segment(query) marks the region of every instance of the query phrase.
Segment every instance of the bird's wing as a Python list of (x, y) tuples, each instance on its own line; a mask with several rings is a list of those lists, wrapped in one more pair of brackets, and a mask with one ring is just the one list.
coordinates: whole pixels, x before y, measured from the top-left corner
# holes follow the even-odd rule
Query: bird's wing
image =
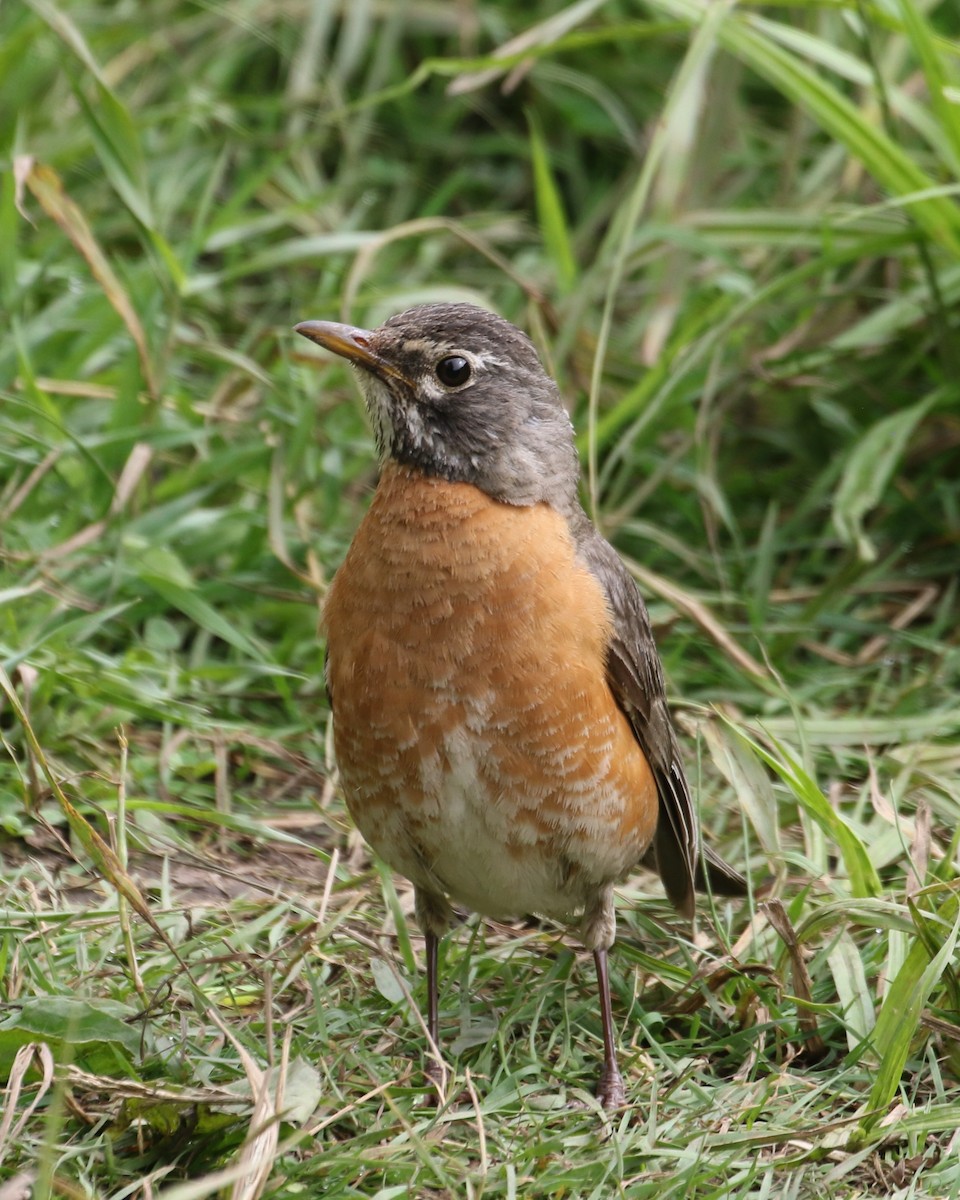
[(619, 705), (627, 717), (654, 776), (659, 793), (659, 815), (653, 846), (656, 866), (670, 899), (680, 912), (688, 916), (693, 913), (695, 888), (706, 886), (721, 894), (744, 894), (747, 884), (741, 875), (711, 851), (702, 852), (696, 815), (666, 700), (664, 678), (646, 607), (635, 583), (614, 548), (602, 537), (583, 512), (571, 524), (581, 559), (602, 586), (612, 614), (613, 634), (607, 653), (607, 681)]

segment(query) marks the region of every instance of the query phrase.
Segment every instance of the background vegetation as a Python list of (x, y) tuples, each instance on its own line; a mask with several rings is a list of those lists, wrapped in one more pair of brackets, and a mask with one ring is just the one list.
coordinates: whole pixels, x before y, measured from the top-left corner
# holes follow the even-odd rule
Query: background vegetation
[[(960, 318), (960, 14), (952, 0), (821, 0), (762, 6), (725, 0), (530, 0), (244, 0), (231, 4), (26, 1), (0, 10), (0, 686), (0, 897), (0, 1071), (8, 1086), (0, 1127), (0, 1195), (95, 1197), (297, 1196), (955, 1196), (960, 1194), (957, 834), (960, 805)], [(634, 1108), (607, 1119), (589, 1097), (601, 1041), (592, 974), (573, 940), (548, 925), (511, 930), (473, 921), (445, 945), (443, 1018), (451, 1075), (440, 1115), (421, 1103), (420, 944), (406, 887), (373, 864), (346, 821), (331, 770), (315, 611), (375, 482), (371, 440), (346, 372), (290, 333), (305, 316), (373, 323), (418, 300), (453, 297), (487, 302), (531, 332), (574, 409), (586, 468), (586, 503), (636, 571), (652, 610), (710, 841), (773, 888), (744, 905), (706, 906), (693, 937), (643, 875), (624, 888), (614, 998)]]

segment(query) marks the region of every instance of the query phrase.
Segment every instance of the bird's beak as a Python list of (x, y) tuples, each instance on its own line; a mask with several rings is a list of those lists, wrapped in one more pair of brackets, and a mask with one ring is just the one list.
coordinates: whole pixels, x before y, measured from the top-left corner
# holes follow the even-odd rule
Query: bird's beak
[(403, 372), (373, 349), (372, 344), (375, 335), (370, 331), (335, 322), (308, 320), (297, 324), (294, 328), (296, 332), (328, 350), (344, 358), (354, 365), (371, 373), (384, 380), (395, 379), (409, 382)]

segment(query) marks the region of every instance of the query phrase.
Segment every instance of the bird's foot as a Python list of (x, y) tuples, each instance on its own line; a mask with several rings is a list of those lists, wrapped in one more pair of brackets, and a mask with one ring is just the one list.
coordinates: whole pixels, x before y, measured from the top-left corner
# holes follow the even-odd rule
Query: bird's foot
[(435, 1091), (434, 1102), (438, 1104), (442, 1102), (445, 1079), (445, 1072), (439, 1063), (433, 1057), (428, 1057), (425, 1062), (423, 1071), (425, 1082)]
[(597, 1098), (603, 1108), (608, 1110), (621, 1109), (627, 1106), (627, 1100), (626, 1091), (623, 1079), (618, 1067), (606, 1065), (602, 1073), (597, 1088)]
[(423, 1107), (430, 1107), (439, 1111), (448, 1102), (454, 1106), (476, 1104), (476, 1098), (467, 1088), (452, 1091), (448, 1097), (445, 1089), (456, 1081), (453, 1073), (439, 1065), (434, 1059), (428, 1059), (424, 1066), (424, 1079), (430, 1089), (421, 1100)]

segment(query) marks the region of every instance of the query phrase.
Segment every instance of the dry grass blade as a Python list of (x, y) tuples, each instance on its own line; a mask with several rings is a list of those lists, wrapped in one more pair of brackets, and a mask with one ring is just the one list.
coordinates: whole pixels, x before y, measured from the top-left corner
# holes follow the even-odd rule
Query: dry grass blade
[(282, 1102), (282, 1093), (275, 1099), (270, 1093), (266, 1075), (258, 1069), (248, 1055), (241, 1058), (247, 1077), (254, 1091), (255, 1102), (250, 1124), (250, 1131), (236, 1164), (243, 1172), (234, 1182), (231, 1192), (231, 1200), (259, 1200), (269, 1177), (277, 1154), (279, 1139), (279, 1116), (278, 1107)]
[[(108, 300), (125, 325), (136, 347), (144, 382), (151, 397), (158, 394), (157, 379), (151, 359), (147, 338), (139, 317), (122, 283), (110, 264), (80, 207), (67, 195), (57, 171), (26, 156), (16, 158), (14, 166), (19, 195), (25, 186), (30, 190), (48, 216), (57, 223), (85, 260)], [(21, 213), (26, 217), (21, 204)]]
[(794, 992), (798, 1002), (798, 1023), (804, 1035), (802, 1051), (811, 1061), (815, 1061), (824, 1054), (826, 1047), (819, 1031), (816, 1013), (812, 1010), (813, 998), (812, 983), (796, 933), (781, 900), (766, 901), (762, 906), (771, 924), (783, 942), (787, 956), (790, 961)]
[(928, 868), (931, 856), (931, 826), (932, 820), (931, 807), (926, 801), (922, 801), (917, 808), (914, 833), (911, 845), (910, 863), (906, 883), (906, 894), (914, 898), (925, 885)]
[[(44, 1098), (52, 1085), (54, 1076), (54, 1059), (49, 1047), (44, 1043), (31, 1043), (20, 1048), (16, 1054), (8, 1076), (4, 1096), (3, 1112), (0, 1116), (0, 1164), (2, 1164), (8, 1145), (16, 1144), (33, 1113)], [(35, 1060), (40, 1064), (41, 1078), (35, 1094), (26, 1106), (18, 1109), (25, 1077)]]
[[(932, 585), (925, 587), (890, 620), (890, 630), (901, 631), (906, 629), (925, 613), (938, 598), (941, 591), (939, 587)], [(863, 645), (855, 657), (856, 664), (860, 665), (874, 661), (884, 650), (890, 642), (890, 634), (878, 634)]]
[[(539, 46), (550, 44), (587, 19), (598, 9), (604, 0), (579, 0), (542, 22), (531, 27), (494, 50), (491, 57), (495, 59), (512, 57)], [(451, 81), (447, 88), (448, 96), (462, 95), (480, 88), (502, 75), (507, 68), (496, 66), (485, 70), (459, 75)]]
[(107, 1093), (114, 1099), (128, 1099), (140, 1102), (165, 1103), (187, 1107), (201, 1105), (212, 1106), (222, 1109), (238, 1109), (247, 1107), (249, 1101), (228, 1088), (209, 1085), (183, 1085), (143, 1083), (137, 1080), (95, 1075), (70, 1063), (58, 1070), (57, 1075), (78, 1091), (93, 1093)]
[(487, 239), (458, 222), (443, 218), (423, 218), (398, 225), (369, 241), (358, 253), (347, 276), (341, 297), (341, 315), (344, 320), (349, 320), (355, 304), (358, 291), (370, 272), (372, 264), (379, 253), (396, 241), (408, 238), (420, 238), (432, 233), (445, 232), (460, 240), (494, 265), (502, 274), (520, 287), (536, 304), (545, 304), (545, 296), (533, 282), (516, 271), (509, 260), (492, 246)]
[[(124, 510), (144, 475), (153, 457), (153, 448), (143, 443), (137, 443), (133, 447), (124, 465), (115, 487), (109, 510), (110, 517), (115, 517)], [(107, 519), (100, 519), (78, 531), (65, 541), (44, 551), (42, 558), (50, 564), (68, 557), (101, 539), (107, 528)]]
[(118, 856), (68, 799), (49, 764), (22, 704), (6, 672), (0, 666), (0, 689), (6, 696), (23, 730), (31, 751), (45, 776), (52, 792), (71, 829), (102, 875), (129, 903), (171, 950), (172, 946), (166, 934), (160, 927), (140, 890), (124, 868)]
[(284, 1042), (282, 1058), (278, 1072), (275, 1093), (271, 1094), (269, 1076), (256, 1063), (239, 1040), (214, 1010), (209, 1015), (237, 1052), (252, 1093), (254, 1104), (247, 1137), (235, 1164), (239, 1174), (234, 1177), (230, 1200), (259, 1200), (272, 1169), (278, 1150), (280, 1121), (289, 1055), (289, 1030)]
[(19, 508), (41, 482), (48, 472), (54, 468), (61, 455), (60, 449), (50, 451), (31, 471), (25, 480), (12, 494), (7, 502), (0, 510), (0, 522), (4, 522), (14, 515)]
[(769, 679), (770, 671), (737, 643), (705, 604), (668, 579), (646, 568), (634, 560), (624, 558), (641, 588), (660, 596), (691, 620), (714, 641), (721, 650), (741, 669), (759, 679)]

